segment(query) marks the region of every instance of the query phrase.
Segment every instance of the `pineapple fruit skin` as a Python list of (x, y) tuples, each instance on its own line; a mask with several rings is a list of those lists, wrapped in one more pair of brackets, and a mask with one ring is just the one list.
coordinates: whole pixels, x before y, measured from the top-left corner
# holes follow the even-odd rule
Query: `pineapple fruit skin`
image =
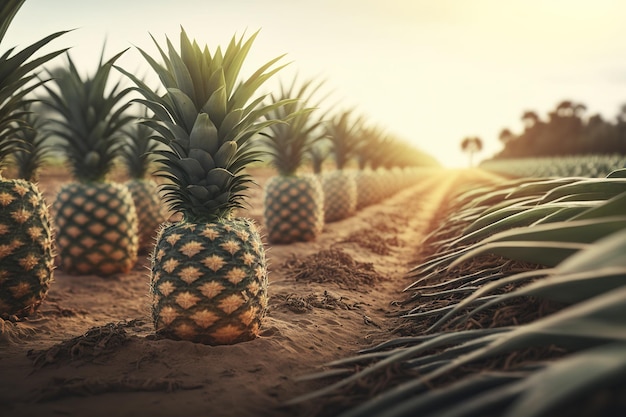
[(377, 203), (382, 200), (381, 195), (382, 192), (381, 187), (381, 182), (379, 176), (371, 170), (360, 170), (355, 173), (355, 179), (357, 187), (357, 202), (356, 209), (358, 210)]
[(153, 179), (131, 179), (125, 183), (131, 193), (138, 219), (138, 253), (150, 253), (153, 249), (157, 233), (161, 224), (167, 220), (166, 210), (162, 203), (158, 193), (158, 185)]
[(315, 240), (323, 230), (324, 224), (324, 194), (319, 180), (314, 175), (288, 176), (282, 176), (278, 175), (269, 179), (265, 187), (264, 204), (264, 218), (268, 241), (272, 243), (283, 244), (301, 241), (302, 242)]
[(138, 247), (138, 221), (134, 203), (130, 192), (126, 186), (117, 183), (101, 182), (91, 182), (89, 183), (72, 183), (64, 185), (57, 195), (53, 208), (56, 215), (57, 237), (57, 246), (60, 266), (67, 274), (82, 275), (92, 274), (102, 276), (107, 276), (118, 273), (125, 273), (131, 270), (137, 261)]
[(0, 179), (0, 316), (5, 317), (10, 316), (25, 317), (35, 312), (45, 298), (53, 279), (54, 261), (54, 243), (48, 209), (42, 195), (35, 184), (21, 179), (12, 180)]
[(184, 340), (211, 345), (227, 345), (251, 340), (257, 337), (268, 305), (268, 292), (267, 263), (263, 244), (256, 226), (251, 220), (240, 218), (231, 220), (226, 219), (204, 224), (184, 221), (165, 225), (160, 229), (151, 259), (151, 277), (150, 294), (152, 302), (152, 315), (157, 335), (176, 340)]
[(352, 216), (356, 213), (357, 199), (357, 189), (356, 182), (352, 174), (343, 170), (335, 170), (331, 172), (322, 174), (321, 181), (324, 194), (324, 202), (325, 222), (332, 222), (341, 220)]

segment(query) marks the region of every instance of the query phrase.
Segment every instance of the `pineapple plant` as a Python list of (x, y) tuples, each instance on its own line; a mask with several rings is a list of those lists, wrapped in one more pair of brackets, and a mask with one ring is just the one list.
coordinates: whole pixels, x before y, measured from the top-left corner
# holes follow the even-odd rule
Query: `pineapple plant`
[(375, 171), (371, 169), (371, 161), (380, 150), (386, 148), (379, 146), (381, 142), (381, 137), (383, 137), (383, 133), (381, 129), (377, 127), (371, 127), (363, 129), (362, 141), (356, 150), (356, 156), (358, 165), (358, 169), (355, 175), (355, 179), (357, 188), (357, 202), (356, 209), (359, 210), (382, 200), (381, 196), (382, 192), (381, 188), (382, 184), (380, 177)]
[(113, 170), (124, 140), (122, 129), (135, 118), (126, 112), (131, 103), (126, 98), (133, 88), (120, 88), (120, 81), (107, 91), (107, 86), (112, 65), (125, 51), (120, 52), (103, 64), (104, 49), (93, 77), (82, 77), (69, 54), (67, 53), (68, 67), (47, 71), (53, 78), (55, 89), (45, 84), (47, 95), (43, 101), (59, 116), (50, 120), (50, 132), (62, 140), (61, 148), (74, 180), (60, 188), (52, 207), (56, 215), (56, 241), (60, 266), (67, 274), (108, 276), (113, 274), (128, 272), (136, 263), (138, 251), (138, 220), (131, 193), (125, 185), (113, 182), (108, 178)]
[(147, 253), (152, 250), (156, 234), (161, 224), (167, 220), (167, 213), (158, 193), (158, 185), (152, 177), (154, 162), (154, 151), (158, 148), (159, 142), (154, 139), (152, 129), (139, 121), (126, 130), (128, 140), (122, 149), (122, 158), (126, 166), (129, 179), (124, 183), (130, 191), (138, 217), (138, 253)]
[(235, 210), (243, 207), (246, 191), (253, 181), (245, 169), (250, 164), (260, 160), (261, 155), (252, 138), (277, 121), (265, 117), (286, 102), (263, 104), (265, 96), (253, 97), (264, 82), (283, 67), (276, 64), (280, 56), (264, 64), (246, 80), (238, 82), (240, 70), (258, 32), (246, 40), (234, 37), (223, 52), (219, 46), (212, 54), (207, 45), (202, 47), (181, 28), (179, 52), (167, 38), (167, 52), (154, 40), (163, 62), (159, 63), (143, 50), (138, 49), (159, 77), (167, 92), (160, 96), (135, 76), (122, 68), (117, 68), (131, 78), (144, 98), (140, 99), (156, 116), (144, 122), (158, 132), (166, 149), (157, 151), (162, 168), (156, 173), (166, 180), (162, 187), (164, 202), (180, 217), (179, 221), (165, 224), (159, 231), (151, 259), (151, 280), (150, 291), (153, 320), (157, 336), (212, 345), (237, 343), (253, 339), (257, 336), (268, 305), (266, 252), (254, 221), (234, 216)]
[[(296, 92), (297, 76), (289, 87), (281, 85), (280, 95), (270, 95), (273, 102), (294, 98), (299, 100), (278, 108), (267, 117), (286, 120), (288, 123), (277, 123), (270, 126), (269, 133), (262, 133), (271, 158), (271, 163), (279, 173), (266, 182), (264, 197), (264, 221), (267, 232), (267, 238), (270, 243), (284, 244), (293, 242), (314, 240), (322, 232), (324, 224), (324, 197), (322, 188), (317, 176), (309, 174), (301, 174), (297, 172), (305, 161), (306, 156), (314, 144), (325, 137), (325, 133), (321, 126), (323, 122), (323, 116), (313, 118), (313, 108), (308, 107), (313, 96), (324, 83), (313, 84), (313, 79), (304, 82)], [(317, 101), (313, 106), (317, 108), (321, 102)]]
[(370, 155), (370, 166), (372, 170), (376, 175), (380, 184), (378, 195), (375, 197), (379, 202), (389, 197), (395, 193), (397, 187), (390, 169), (394, 165), (393, 158), (397, 151), (397, 142), (389, 135), (376, 137), (375, 146), (381, 149), (386, 149), (386, 152), (375, 152)]
[[(47, 295), (53, 276), (53, 241), (48, 210), (47, 206), (36, 184), (31, 181), (34, 175), (24, 178), (12, 179), (4, 178), (0, 175), (0, 315), (4, 319), (12, 317), (21, 318), (35, 312)], [(18, 138), (20, 132), (29, 128), (24, 121), (28, 112), (26, 106), (33, 100), (26, 97), (46, 81), (39, 79), (33, 71), (66, 50), (61, 50), (43, 55), (38, 58), (30, 59), (34, 53), (65, 32), (56, 32), (16, 53), (11, 49), (0, 56), (0, 173), (7, 163), (10, 154), (22, 149), (23, 143)], [(15, 15), (24, 1), (4, 2), (0, 8), (0, 44)], [(31, 174), (36, 174), (38, 158), (33, 158)]]
[(32, 314), (44, 300), (52, 283), (54, 266), (54, 246), (52, 228), (47, 204), (36, 183), (39, 171), (49, 150), (44, 137), (38, 129), (41, 120), (33, 113), (26, 111), (19, 121), (21, 129), (13, 132), (18, 141), (14, 146), (10, 146), (10, 141), (5, 142), (8, 146), (0, 146), (0, 165), (4, 165), (3, 161), (11, 157), (12, 163), (16, 168), (16, 179), (0, 179), (0, 260), (8, 269), (0, 273), (0, 315), (20, 317)]
[(327, 123), (326, 130), (331, 143), (331, 154), (335, 157), (336, 169), (328, 173), (322, 174), (322, 183), (324, 194), (324, 200), (325, 222), (333, 222), (347, 218), (355, 214), (357, 203), (357, 189), (354, 174), (346, 169), (346, 165), (357, 149), (360, 138), (357, 133), (360, 126), (360, 118), (353, 122), (350, 119), (352, 111), (346, 110), (335, 117)]

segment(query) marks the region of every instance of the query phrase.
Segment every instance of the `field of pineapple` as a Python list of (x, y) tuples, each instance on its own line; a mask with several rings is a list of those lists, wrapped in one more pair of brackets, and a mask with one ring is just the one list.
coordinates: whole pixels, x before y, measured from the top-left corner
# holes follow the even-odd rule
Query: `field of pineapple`
[[(461, 417), (626, 416), (623, 392), (626, 388), (626, 169), (622, 155), (599, 155), (571, 158), (484, 161), (480, 168), (449, 170), (349, 108), (326, 107), (323, 81), (293, 79), (264, 94), (259, 90), (284, 67), (281, 56), (271, 59), (242, 81), (240, 71), (257, 34), (233, 38), (225, 48), (212, 49), (191, 38), (181, 27), (179, 43), (154, 41), (159, 55), (137, 49), (163, 85), (155, 87), (115, 63), (125, 50), (106, 59), (104, 49), (95, 72), (83, 75), (65, 48), (34, 58), (36, 52), (65, 33), (57, 32), (16, 53), (11, 49), (0, 57), (0, 398), (2, 416), (144, 416), (200, 415), (280, 417), (435, 416)], [(0, 7), (0, 41), (23, 1), (12, 0)], [(43, 64), (63, 54), (65, 65), (51, 69)]]
[[(67, 274), (57, 269), (51, 290), (36, 314), (18, 323), (5, 322), (0, 345), (3, 388), (0, 403), (13, 416), (48, 415), (175, 415), (333, 416), (408, 415), (426, 410), (434, 416), (443, 410), (457, 416), (482, 415), (607, 415), (607, 407), (621, 407), (623, 315), (624, 239), (626, 196), (624, 171), (616, 170), (608, 178), (552, 177), (510, 179), (481, 169), (449, 170), (423, 167), (395, 193), (341, 221), (327, 223), (315, 241), (269, 244), (264, 226), (265, 185), (276, 175), (271, 168), (257, 167), (249, 171), (259, 186), (250, 189), (249, 206), (238, 213), (259, 225), (269, 260), (269, 307), (257, 339), (233, 345), (215, 346), (160, 337), (154, 333), (148, 296), (150, 260), (145, 254), (129, 273), (106, 276)], [(51, 199), (70, 179), (62, 168), (50, 168), (39, 183), (45, 199)], [(534, 399), (533, 386), (546, 378), (540, 389), (555, 394)], [(520, 411), (515, 402), (532, 401), (537, 409)], [(540, 406), (547, 398), (556, 400), (556, 410)], [(558, 402), (560, 396), (572, 400), (577, 395), (575, 406)]]
[[(36, 315), (18, 324), (22, 336), (7, 340), (11, 332), (5, 331), (0, 346), (3, 390), (0, 394), (0, 404), (13, 416), (66, 414), (71, 415), (151, 415), (290, 416), (317, 412), (314, 404), (285, 407), (287, 401), (318, 386), (298, 379), (330, 362), (390, 338), (400, 323), (397, 314), (408, 269), (417, 262), (421, 240), (440, 220), (441, 211), (451, 191), (470, 183), (487, 184), (500, 178), (481, 171), (458, 172), (424, 168), (418, 180), (377, 204), (362, 209), (348, 219), (327, 224), (316, 241), (266, 245), (269, 264), (269, 310), (258, 339), (234, 345), (212, 346), (155, 337), (150, 315), (148, 256), (144, 254), (130, 272), (107, 277), (69, 274), (57, 269), (48, 295)], [(249, 208), (241, 213), (263, 227), (263, 187), (274, 174), (270, 168), (253, 168), (253, 176), (260, 186), (251, 188)], [(46, 199), (51, 199), (70, 178), (63, 169), (51, 169), (42, 173), (39, 185)]]

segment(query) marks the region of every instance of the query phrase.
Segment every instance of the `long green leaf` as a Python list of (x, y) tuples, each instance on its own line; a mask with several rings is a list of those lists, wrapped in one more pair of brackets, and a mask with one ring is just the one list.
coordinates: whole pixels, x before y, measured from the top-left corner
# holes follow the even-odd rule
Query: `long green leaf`
[(616, 343), (587, 350), (556, 361), (548, 366), (543, 370), (532, 375), (525, 380), (526, 390), (505, 413), (504, 417), (537, 417), (549, 415), (558, 407), (569, 404), (582, 396), (604, 388), (608, 388), (617, 383), (623, 382), (626, 377), (626, 343)]
[(572, 254), (580, 250), (587, 248), (589, 244), (574, 242), (536, 241), (514, 241), (506, 240), (482, 244), (476, 248), (468, 252), (451, 263), (448, 268), (451, 269), (470, 259), (482, 254), (494, 254), (513, 260), (529, 262), (549, 267), (553, 267), (557, 265)]

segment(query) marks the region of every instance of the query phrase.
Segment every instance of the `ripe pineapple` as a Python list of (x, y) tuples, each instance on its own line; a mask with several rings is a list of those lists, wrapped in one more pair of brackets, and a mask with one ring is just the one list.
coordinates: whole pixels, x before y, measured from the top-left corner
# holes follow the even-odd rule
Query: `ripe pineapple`
[(125, 182), (132, 196), (138, 218), (139, 253), (148, 253), (153, 249), (156, 235), (160, 225), (167, 220), (167, 213), (158, 193), (158, 184), (151, 178), (154, 153), (158, 146), (158, 142), (153, 137), (153, 130), (144, 124), (136, 121), (127, 132), (129, 140), (122, 149), (122, 154), (130, 179)]
[(120, 52), (104, 64), (102, 54), (94, 77), (82, 79), (69, 54), (68, 59), (69, 67), (49, 71), (58, 89), (54, 90), (46, 85), (48, 96), (45, 102), (61, 117), (51, 120), (51, 132), (65, 141), (62, 147), (73, 176), (77, 181), (64, 185), (57, 194), (53, 209), (56, 214), (57, 242), (60, 266), (66, 273), (80, 275), (92, 274), (106, 276), (129, 271), (135, 264), (138, 252), (137, 215), (130, 191), (124, 185), (107, 181), (107, 177), (111, 172), (123, 141), (122, 128), (135, 118), (125, 113), (130, 103), (126, 98), (131, 88), (119, 89), (119, 82), (105, 92), (112, 64), (121, 56)]
[[(288, 123), (278, 123), (271, 126), (269, 133), (264, 133), (265, 143), (269, 149), (272, 164), (278, 170), (278, 175), (269, 179), (265, 187), (264, 202), (264, 218), (269, 243), (288, 243), (314, 240), (322, 231), (324, 224), (324, 197), (321, 185), (317, 177), (309, 174), (301, 175), (296, 172), (305, 161), (305, 156), (316, 142), (324, 138), (325, 132), (320, 128), (323, 121), (322, 117), (312, 119), (312, 108), (307, 108), (313, 96), (323, 83), (312, 85), (313, 79), (306, 82), (295, 92), (296, 77), (288, 89), (282, 84), (280, 96), (270, 95), (273, 102), (294, 98), (300, 99), (276, 110), (270, 116), (276, 119), (288, 119)], [(313, 107), (320, 106), (318, 101)]]
[(277, 120), (260, 120), (285, 103), (279, 102), (262, 106), (263, 97), (251, 99), (257, 89), (281, 68), (273, 66), (281, 57), (269, 61), (245, 81), (237, 82), (241, 67), (258, 32), (245, 41), (233, 38), (224, 52), (219, 47), (212, 55), (206, 45), (203, 49), (181, 29), (179, 53), (167, 39), (167, 53), (155, 42), (165, 65), (159, 64), (144, 51), (140, 51), (158, 75), (168, 93), (159, 96), (140, 80), (123, 69), (118, 68), (134, 81), (145, 98), (144, 102), (154, 113), (157, 119), (144, 121), (162, 136), (162, 141), (169, 149), (158, 151), (163, 167), (158, 174), (168, 181), (163, 187), (165, 200), (175, 212), (182, 214), (181, 222), (164, 225), (158, 234), (151, 264), (151, 282), (152, 314), (157, 335), (207, 344), (231, 344), (253, 339), (257, 336), (268, 304), (267, 285), (267, 268), (264, 248), (258, 231), (252, 221), (233, 217), (234, 209), (241, 208), (246, 190), (253, 180), (244, 171), (247, 165), (258, 160), (260, 153), (253, 148), (251, 138)]
[(347, 218), (355, 214), (357, 202), (357, 191), (355, 179), (353, 173), (345, 169), (347, 162), (353, 157), (360, 138), (357, 133), (360, 126), (360, 118), (353, 122), (349, 121), (352, 111), (348, 110), (341, 113), (327, 124), (327, 133), (332, 145), (331, 151), (335, 159), (336, 170), (322, 174), (322, 182), (325, 205), (325, 222), (333, 222)]
[[(47, 206), (36, 185), (26, 179), (5, 179), (0, 174), (0, 318), (7, 318), (11, 316), (22, 317), (33, 313), (46, 297), (53, 275), (53, 242)], [(14, 54), (12, 49), (0, 56), (0, 90), (2, 94), (0, 98), (0, 173), (6, 164), (9, 154), (22, 149), (17, 147), (24, 144), (15, 139), (23, 129), (30, 129), (24, 122), (26, 112), (25, 107), (29, 100), (24, 97), (46, 81), (37, 80), (33, 70), (66, 50), (60, 50), (29, 61), (33, 54), (45, 45), (65, 32), (57, 32)], [(24, 1), (14, 1), (0, 7), (0, 43), (13, 18)], [(33, 173), (36, 173), (38, 159), (34, 157)]]
[(342, 169), (338, 169), (322, 174), (322, 184), (324, 196), (324, 211), (325, 215), (324, 220), (328, 223), (345, 219), (354, 215), (356, 211), (357, 197), (357, 188), (355, 179), (353, 173)]
[(369, 168), (363, 168), (365, 169), (359, 170), (355, 173), (355, 180), (357, 192), (357, 201), (356, 210), (360, 210), (368, 206), (378, 203), (380, 200), (382, 182), (378, 174)]
[[(54, 262), (52, 230), (47, 205), (34, 181), (41, 166), (46, 149), (33, 127), (23, 124), (23, 130), (15, 132), (16, 136), (23, 138), (24, 142), (18, 142), (15, 147), (4, 137), (0, 136), (0, 165), (4, 160), (8, 153), (12, 153), (14, 161), (18, 163), (18, 179), (3, 179), (0, 175), (0, 261), (2, 265), (0, 269), (0, 316), (27, 316), (35, 311), (47, 295), (53, 276)], [(32, 117), (27, 114), (23, 119), (32, 121)]]

